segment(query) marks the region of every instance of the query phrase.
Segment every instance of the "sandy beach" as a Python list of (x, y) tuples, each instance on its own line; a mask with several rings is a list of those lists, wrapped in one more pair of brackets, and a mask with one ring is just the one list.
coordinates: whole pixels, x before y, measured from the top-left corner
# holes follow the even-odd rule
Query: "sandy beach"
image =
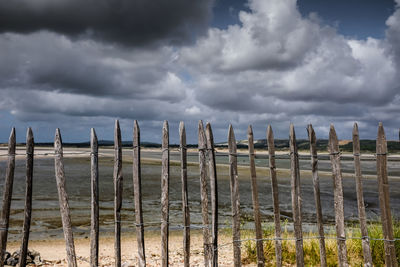
[[(40, 253), (45, 266), (67, 266), (66, 260), (65, 243), (63, 239), (53, 239), (51, 240), (37, 240), (29, 242), (29, 249), (32, 249)], [(145, 232), (145, 245), (147, 266), (160, 266), (161, 258), (160, 235), (158, 231)], [(121, 248), (122, 246), (122, 266), (136, 266), (137, 245), (136, 236), (133, 234), (126, 234), (122, 236)], [(170, 231), (169, 254), (170, 266), (182, 266), (183, 262), (182, 235), (182, 231)], [(112, 236), (100, 237), (100, 241), (99, 266), (114, 266), (114, 240)], [(203, 239), (200, 230), (191, 231), (191, 253), (190, 260), (191, 266), (204, 266), (203, 262), (204, 256), (202, 247)], [(79, 266), (89, 266), (90, 252), (90, 242), (89, 238), (77, 238), (75, 242), (76, 253)], [(232, 247), (228, 245), (220, 248), (219, 253), (219, 266), (232, 266)], [(220, 234), (218, 243), (223, 244), (231, 242), (231, 237), (226, 234)], [(21, 247), (19, 242), (8, 243), (7, 250), (13, 252)], [(254, 265), (245, 265), (249, 267)]]

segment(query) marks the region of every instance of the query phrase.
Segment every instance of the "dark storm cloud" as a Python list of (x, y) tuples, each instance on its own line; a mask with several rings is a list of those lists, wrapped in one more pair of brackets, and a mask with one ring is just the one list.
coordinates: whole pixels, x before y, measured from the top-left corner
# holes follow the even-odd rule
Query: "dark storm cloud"
[(75, 37), (83, 36), (114, 43), (138, 46), (156, 42), (166, 42), (172, 44), (181, 44), (192, 40), (196, 34), (205, 32), (209, 22), (213, 0), (192, 1), (182, 0), (172, 0), (168, 1), (160, 0), (78, 0), (37, 0), (33, 1), (27, 0), (14, 0), (12, 1), (0, 1), (0, 32), (7, 32), (28, 33), (43, 30), (51, 31)]

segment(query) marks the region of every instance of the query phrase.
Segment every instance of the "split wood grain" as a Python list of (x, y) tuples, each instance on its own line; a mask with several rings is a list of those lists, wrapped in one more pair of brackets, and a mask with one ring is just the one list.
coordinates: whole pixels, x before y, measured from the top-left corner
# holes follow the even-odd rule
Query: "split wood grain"
[(134, 191), (135, 211), (136, 233), (137, 242), (138, 246), (138, 267), (145, 267), (146, 265), (145, 249), (144, 236), (143, 211), (142, 206), (142, 196), (141, 173), (141, 163), (140, 134), (140, 130), (139, 125), (137, 120), (134, 121), (133, 142), (133, 183)]
[(268, 125), (267, 132), (267, 137), (269, 160), (269, 165), (271, 181), (271, 188), (273, 205), (274, 215), (275, 235), (276, 239), (275, 241), (275, 245), (276, 267), (282, 267), (282, 251), (281, 230), (280, 217), (279, 196), (278, 185), (276, 169), (275, 156), (275, 151), (274, 138), (273, 131), (271, 125)]
[(362, 176), (361, 168), (360, 151), (360, 143), (358, 127), (357, 123), (355, 123), (353, 129), (352, 135), (353, 147), (353, 151), (355, 174), (356, 187), (357, 195), (357, 200), (359, 219), (362, 238), (362, 243), (364, 263), (364, 267), (372, 267), (372, 260), (371, 251), (368, 232), (366, 215), (365, 208), (363, 193)]
[(90, 243), (90, 267), (98, 267), (99, 245), (99, 180), (98, 157), (98, 141), (96, 133), (94, 127), (91, 130), (90, 142), (91, 150), (91, 220)]
[(320, 261), (321, 267), (327, 267), (326, 254), (325, 238), (323, 222), (322, 208), (320, 196), (320, 190), (318, 170), (318, 157), (316, 144), (317, 140), (315, 132), (311, 124), (309, 124), (307, 130), (310, 144), (311, 164), (313, 184), (314, 199), (315, 203), (316, 211), (317, 224), (319, 237), (320, 253)]
[(26, 138), (26, 188), (25, 197), (24, 218), (23, 231), (23, 235), (20, 252), (19, 262), (19, 266), (24, 267), (26, 266), (26, 260), (28, 249), (29, 238), (31, 222), (32, 212), (32, 197), (33, 175), (34, 148), (34, 139), (31, 127), (29, 127), (27, 131)]
[[(184, 225), (183, 232), (183, 238), (184, 260), (184, 267), (190, 267), (190, 216), (188, 196), (187, 173), (187, 157), (186, 136), (186, 132), (184, 123), (180, 122), (179, 130), (180, 140), (180, 148), (181, 170), (182, 196), (182, 202), (183, 224)], [(208, 252), (208, 248), (204, 251)]]
[(250, 124), (247, 131), (248, 143), (250, 175), (252, 195), (253, 208), (254, 214), (254, 218), (256, 234), (257, 264), (258, 267), (264, 267), (264, 253), (263, 248), (261, 220), (259, 203), (258, 192), (257, 180), (256, 171), (255, 160), (254, 141), (253, 130)]
[(4, 257), (6, 250), (8, 233), (10, 212), (11, 203), (12, 197), (14, 176), (15, 164), (16, 137), (15, 128), (12, 128), (9, 139), (8, 144), (8, 157), (6, 173), (4, 185), (3, 197), (2, 202), (2, 210), (0, 220), (0, 267), (4, 267)]
[(63, 228), (64, 236), (66, 242), (66, 246), (67, 260), (68, 267), (77, 267), (77, 264), (75, 250), (70, 214), (70, 210), (68, 200), (68, 195), (66, 191), (66, 184), (64, 168), (63, 157), (63, 153), (62, 140), (61, 136), (60, 129), (57, 128), (56, 130), (54, 146), (55, 152), (55, 173), (57, 185), (59, 200), (60, 210)]
[(218, 196), (217, 177), (217, 173), (215, 155), (215, 151), (213, 135), (211, 124), (207, 122), (206, 127), (206, 134), (208, 155), (208, 159), (210, 183), (211, 204), (212, 224), (212, 231), (211, 254), (212, 252), (211, 259), (211, 267), (218, 267)]
[(229, 126), (228, 137), (229, 161), (230, 187), (231, 195), (232, 217), (233, 256), (234, 262), (234, 266), (237, 267), (241, 266), (241, 254), (240, 231), (240, 211), (239, 188), (238, 180), (237, 161), (237, 147), (234, 133), (232, 125)]
[(169, 263), (168, 249), (169, 229), (169, 160), (170, 162), (169, 155), (170, 157), (169, 148), (169, 129), (168, 122), (164, 121), (162, 132), (162, 164), (161, 187), (161, 250), (162, 266), (167, 267)]
[(209, 217), (208, 210), (208, 193), (207, 174), (206, 155), (207, 143), (202, 121), (200, 120), (198, 124), (198, 139), (199, 159), (200, 181), (201, 202), (202, 208), (203, 239), (204, 259), (204, 266), (210, 266), (211, 262), (211, 257), (212, 253), (210, 243)]
[(302, 222), (301, 207), (302, 203), (301, 199), (300, 180), (300, 176), (299, 161), (295, 134), (294, 125), (290, 124), (290, 147), (291, 169), (291, 186), (292, 206), (293, 218), (294, 230), (296, 241), (296, 262), (297, 266), (304, 266), (303, 238), (302, 231)]
[(343, 196), (342, 175), (340, 163), (340, 155), (339, 144), (335, 129), (333, 125), (331, 124), (330, 128), (328, 150), (329, 148), (330, 157), (332, 168), (332, 172), (334, 195), (335, 223), (337, 239), (338, 253), (338, 263), (340, 267), (348, 266), (347, 256), (346, 239), (344, 219), (344, 205)]
[(388, 179), (387, 168), (387, 144), (383, 124), (379, 123), (378, 129), (378, 133), (376, 143), (376, 155), (377, 173), (379, 196), (379, 201), (381, 213), (381, 218), (383, 231), (385, 255), (385, 265), (389, 267), (396, 267), (398, 266), (394, 244), (394, 238), (392, 220), (390, 205), (390, 200)]
[(122, 163), (122, 146), (120, 125), (118, 120), (115, 121), (114, 138), (114, 170), (113, 174), (114, 190), (114, 224), (115, 228), (114, 233), (114, 243), (115, 267), (121, 267), (121, 216), (122, 202), (123, 186)]

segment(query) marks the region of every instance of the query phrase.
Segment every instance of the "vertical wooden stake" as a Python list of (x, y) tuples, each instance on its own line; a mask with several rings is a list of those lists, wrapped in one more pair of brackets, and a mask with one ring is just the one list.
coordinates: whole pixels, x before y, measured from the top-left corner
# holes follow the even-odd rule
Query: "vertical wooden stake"
[(218, 267), (218, 197), (217, 178), (217, 174), (215, 156), (215, 152), (213, 136), (212, 128), (210, 123), (207, 123), (206, 128), (207, 148), (208, 152), (209, 166), (210, 186), (211, 196), (211, 202), (212, 224), (212, 231), (211, 264), (212, 267)]
[(338, 253), (338, 257), (339, 267), (348, 266), (347, 259), (346, 236), (345, 232), (344, 215), (343, 186), (342, 188), (342, 176), (340, 162), (340, 155), (338, 139), (333, 125), (331, 124), (330, 128), (329, 139), (329, 146), (330, 158), (332, 166), (332, 172), (334, 191), (334, 198), (335, 220), (336, 231), (337, 237)]
[(247, 133), (248, 141), (249, 160), (251, 177), (251, 182), (252, 198), (254, 213), (254, 219), (256, 232), (256, 236), (257, 242), (256, 240), (257, 252), (257, 267), (264, 267), (264, 256), (262, 235), (261, 220), (259, 203), (258, 194), (258, 190), (256, 174), (255, 158), (254, 147), (254, 140), (252, 126), (249, 124)]
[(204, 261), (204, 266), (210, 266), (211, 261), (210, 256), (211, 258), (212, 253), (210, 245), (209, 220), (208, 213), (208, 190), (207, 186), (206, 153), (206, 149), (207, 147), (206, 142), (206, 138), (204, 130), (202, 121), (200, 120), (198, 124), (198, 141), (199, 157), (200, 179), (200, 188), (201, 196), (202, 212), (203, 234)]
[(275, 155), (274, 137), (271, 125), (268, 125), (267, 134), (268, 151), (269, 157), (269, 165), (271, 181), (271, 186), (273, 205), (274, 214), (275, 234), (275, 244), (276, 266), (278, 267), (282, 267), (282, 249), (281, 232), (280, 217), (279, 196), (277, 176), (276, 172)]
[(190, 263), (190, 222), (189, 203), (188, 199), (187, 176), (187, 156), (186, 137), (186, 133), (184, 123), (180, 122), (179, 130), (180, 138), (180, 147), (181, 167), (181, 171), (182, 193), (182, 210), (184, 218), (183, 217), (184, 231), (183, 236), (184, 258), (184, 266), (189, 267)]
[(298, 154), (294, 126), (293, 124), (290, 124), (290, 146), (291, 168), (291, 189), (292, 201), (293, 219), (294, 229), (296, 241), (296, 262), (297, 266), (304, 266), (303, 238), (302, 233), (302, 225), (301, 204), (300, 179), (300, 175)]
[(169, 228), (169, 129), (168, 122), (164, 121), (162, 133), (162, 164), (161, 187), (161, 244), (161, 248), (162, 266), (167, 267), (169, 263), (168, 250)]
[(141, 178), (141, 168), (140, 157), (141, 159), (140, 150), (140, 129), (137, 120), (134, 121), (133, 144), (133, 184), (134, 188), (135, 208), (136, 232), (138, 247), (138, 267), (145, 267), (146, 265), (145, 251), (144, 236), (143, 213), (142, 208), (142, 201)]
[(19, 266), (24, 267), (26, 266), (26, 260), (28, 248), (30, 228), (31, 223), (32, 205), (32, 189), (33, 171), (34, 149), (34, 140), (32, 130), (29, 126), (27, 131), (26, 142), (26, 186), (25, 203), (24, 214), (23, 237), (21, 245), (20, 255), (19, 262)]
[(68, 196), (66, 190), (66, 185), (63, 160), (63, 155), (62, 140), (60, 131), (57, 127), (56, 131), (54, 144), (55, 152), (55, 172), (58, 192), (60, 209), (63, 227), (64, 236), (66, 243), (66, 248), (68, 267), (77, 267), (77, 264), (73, 237), (72, 226), (70, 215), (70, 211), (68, 201)]
[(379, 201), (381, 213), (382, 226), (383, 230), (385, 253), (385, 262), (386, 266), (391, 267), (398, 267), (395, 250), (393, 238), (394, 239), (392, 220), (390, 205), (390, 200), (388, 179), (387, 168), (387, 144), (384, 129), (382, 124), (380, 121), (378, 129), (378, 134), (376, 144), (377, 170), (377, 174), (379, 194)]
[(13, 185), (15, 165), (15, 151), (16, 145), (15, 128), (12, 128), (8, 143), (8, 158), (6, 174), (4, 186), (3, 197), (2, 201), (3, 205), (0, 220), (0, 267), (4, 267), (4, 256), (6, 251), (8, 232), (11, 202), (12, 198)]
[(233, 242), (234, 264), (235, 267), (241, 266), (241, 254), (240, 231), (240, 211), (239, 188), (238, 180), (237, 163), (237, 153), (236, 142), (233, 130), (232, 125), (230, 125), (228, 135), (229, 160), (230, 184), (231, 195), (232, 215), (232, 222)]
[(372, 259), (369, 239), (368, 232), (366, 215), (363, 195), (362, 176), (361, 170), (360, 151), (360, 143), (358, 127), (357, 123), (355, 123), (353, 129), (352, 137), (353, 141), (353, 151), (355, 171), (355, 175), (357, 196), (358, 211), (361, 231), (362, 237), (362, 244), (364, 260), (364, 267), (372, 267)]
[(90, 243), (90, 266), (94, 267), (98, 267), (99, 243), (99, 182), (98, 159), (98, 141), (96, 133), (94, 127), (91, 130), (90, 142), (91, 148), (91, 220)]
[(121, 136), (120, 125), (118, 120), (115, 121), (114, 142), (114, 171), (113, 175), (114, 187), (114, 212), (115, 234), (114, 250), (115, 254), (115, 267), (121, 267), (121, 218), (122, 200), (123, 186), (122, 163), (122, 145)]
[(309, 124), (307, 129), (310, 145), (311, 162), (312, 172), (313, 184), (314, 198), (316, 210), (317, 224), (319, 236), (320, 250), (320, 259), (321, 267), (327, 267), (325, 241), (323, 221), (322, 209), (320, 197), (320, 191), (318, 171), (318, 158), (316, 144), (317, 139), (316, 138), (315, 132), (311, 124)]

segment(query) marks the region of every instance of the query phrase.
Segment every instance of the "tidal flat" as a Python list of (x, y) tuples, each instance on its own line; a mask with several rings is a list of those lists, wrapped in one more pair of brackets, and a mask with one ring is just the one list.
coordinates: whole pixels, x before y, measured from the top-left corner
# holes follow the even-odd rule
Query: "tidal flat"
[[(37, 156), (34, 161), (33, 192), (33, 205), (31, 233), (31, 239), (35, 240), (56, 239), (63, 238), (56, 183), (54, 172), (54, 160), (52, 155), (45, 150), (36, 149)], [(67, 148), (65, 152), (64, 163), (74, 236), (85, 238), (89, 236), (90, 226), (90, 156), (89, 149), (77, 149)], [(144, 222), (148, 231), (157, 231), (160, 225), (161, 165), (161, 151), (155, 150), (142, 150), (142, 183)], [(113, 209), (114, 205), (113, 186), (113, 149), (101, 147), (99, 157), (100, 225), (101, 235), (112, 235), (114, 228)], [(25, 182), (25, 161), (23, 156), (18, 156), (16, 164), (9, 237), (10, 241), (19, 239), (23, 221)], [(124, 148), (123, 157), (123, 183), (122, 228), (123, 232), (134, 232), (134, 219), (135, 213), (133, 199), (132, 172), (132, 151)], [(217, 156), (219, 211), (220, 228), (230, 228), (231, 218), (228, 154), (220, 152)], [(249, 229), (254, 228), (248, 158), (247, 154), (238, 154), (238, 164), (242, 228)], [(170, 230), (181, 229), (182, 220), (180, 167), (178, 151), (171, 151), (170, 184)], [(273, 212), (268, 163), (268, 158), (262, 154), (256, 158), (259, 197), (262, 220), (265, 226), (273, 223)], [(201, 214), (198, 157), (197, 152), (188, 152), (188, 185), (191, 225), (201, 227)], [(313, 230), (315, 225), (315, 208), (309, 158), (303, 155), (300, 159), (304, 230)], [(368, 221), (379, 221), (379, 206), (377, 181), (375, 175), (375, 160), (363, 160), (362, 165), (364, 177), (363, 181), (365, 202)], [(324, 220), (328, 227), (334, 223), (333, 195), (333, 186), (329, 159), (322, 156), (319, 162), (321, 197)], [(353, 162), (345, 157), (342, 161), (345, 213), (346, 222), (351, 225), (358, 220), (355, 182), (353, 176)], [(280, 207), (282, 221), (291, 221), (290, 168), (288, 157), (283, 154), (277, 159)], [(390, 191), (392, 214), (395, 218), (400, 219), (400, 161), (391, 159), (388, 163), (390, 179)], [(0, 161), (1, 193), (3, 189), (6, 161)]]

